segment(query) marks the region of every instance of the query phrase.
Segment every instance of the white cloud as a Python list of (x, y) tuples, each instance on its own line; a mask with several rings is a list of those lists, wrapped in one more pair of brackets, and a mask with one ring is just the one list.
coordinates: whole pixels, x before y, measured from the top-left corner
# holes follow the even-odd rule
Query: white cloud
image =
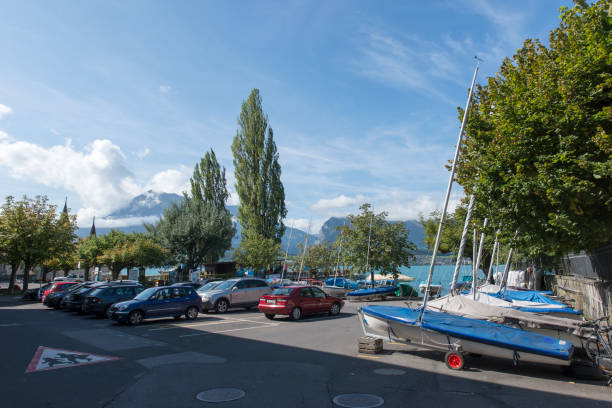
[[(92, 217), (102, 217), (126, 205), (133, 197), (150, 189), (158, 192), (181, 193), (187, 190), (189, 184), (188, 169), (182, 165), (177, 169), (170, 169), (159, 172), (147, 181), (136, 180), (128, 165), (128, 160), (119, 147), (109, 140), (97, 140), (80, 150), (76, 149), (68, 139), (64, 145), (57, 145), (46, 148), (32, 143), (10, 139), (6, 133), (0, 131), (0, 166), (6, 167), (10, 176), (14, 179), (38, 183), (50, 188), (59, 188), (74, 192), (79, 196), (82, 206), (77, 213), (80, 226), (90, 225)], [(135, 225), (140, 224), (143, 220), (113, 220), (114, 224)]]
[(0, 104), (0, 119), (1, 119), (5, 116), (9, 115), (14, 111), (9, 106), (2, 104)]
[(172, 89), (173, 88), (169, 85), (163, 85), (159, 86), (159, 91), (163, 93), (169, 93)]
[[(498, 27), (502, 35), (502, 38), (511, 43), (515, 48), (519, 47), (524, 39), (524, 28), (527, 16), (524, 11), (524, 7), (519, 7), (515, 10), (511, 10), (504, 6), (504, 3), (496, 2), (492, 5), (490, 1), (484, 0), (466, 0), (465, 3), (469, 9), (473, 12), (486, 18), (492, 23)], [(511, 2), (507, 4), (513, 4)]]
[(137, 157), (141, 159), (149, 155), (150, 153), (150, 149), (148, 148), (144, 148), (143, 150), (139, 151), (136, 153)]
[(20, 141), (12, 142), (3, 140), (0, 151), (0, 165), (7, 167), (11, 176), (17, 180), (32, 181), (54, 188), (63, 188), (78, 193), (85, 207), (97, 208), (102, 212), (109, 212), (125, 203), (134, 191), (134, 183), (132, 179), (132, 174), (126, 165), (126, 159), (119, 147), (108, 140), (96, 140), (82, 151), (76, 151), (69, 140), (63, 145), (58, 145), (46, 148), (31, 143)]
[(180, 169), (169, 169), (155, 174), (147, 185), (146, 189), (161, 192), (181, 194), (186, 191), (189, 191), (190, 187), (189, 180), (189, 175), (185, 166), (180, 166)]
[(358, 195), (355, 197), (348, 197), (342, 194), (337, 197), (329, 199), (321, 199), (311, 206), (311, 209), (316, 210), (325, 210), (339, 208), (344, 208), (355, 205), (361, 204), (365, 201), (365, 197), (362, 195)]
[(355, 64), (359, 73), (364, 76), (392, 85), (414, 89), (428, 95), (432, 94), (446, 103), (455, 104), (450, 98), (435, 85), (437, 77), (456, 82), (454, 75), (457, 71), (456, 65), (448, 54), (448, 50), (432, 42), (420, 39), (414, 36), (405, 38), (401, 40), (380, 32), (368, 32), (365, 43), (361, 50), (361, 55)]
[[(288, 229), (292, 227), (301, 231), (306, 232), (310, 231), (310, 235), (314, 235), (318, 233), (326, 219), (319, 219), (293, 218), (288, 218), (283, 220), (284, 224)], [(293, 241), (295, 244), (295, 235), (293, 235)], [(311, 245), (314, 242), (310, 242)]]

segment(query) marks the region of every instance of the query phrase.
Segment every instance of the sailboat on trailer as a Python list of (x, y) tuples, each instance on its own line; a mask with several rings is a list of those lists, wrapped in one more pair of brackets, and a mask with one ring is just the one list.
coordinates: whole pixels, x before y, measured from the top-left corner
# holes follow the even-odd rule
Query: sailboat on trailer
[(525, 331), (485, 320), (479, 320), (447, 313), (429, 310), (428, 305), (433, 274), (447, 208), (464, 130), (470, 107), (473, 90), (478, 70), (477, 64), (470, 89), (457, 143), (434, 248), (425, 291), (423, 306), (417, 309), (393, 306), (366, 306), (359, 309), (358, 313), (362, 327), (366, 335), (387, 339), (391, 341), (415, 344), (428, 348), (446, 351), (445, 362), (450, 369), (463, 369), (465, 360), (464, 353), (470, 353), (511, 359), (516, 362), (523, 361), (570, 366), (574, 349), (570, 342), (564, 340)]

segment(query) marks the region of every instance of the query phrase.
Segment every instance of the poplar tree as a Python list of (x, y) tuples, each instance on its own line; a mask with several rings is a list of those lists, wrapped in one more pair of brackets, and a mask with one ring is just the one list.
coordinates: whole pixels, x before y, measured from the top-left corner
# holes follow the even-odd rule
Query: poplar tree
[(258, 89), (253, 89), (247, 100), (243, 102), (241, 111), (238, 121), (239, 128), (232, 143), (233, 161), (235, 169), (236, 188), (240, 201), (238, 209), (238, 215), (242, 228), (242, 238), (251, 237), (255, 234), (267, 239), (271, 239), (280, 244), (285, 229), (282, 219), (287, 215), (284, 189), (281, 179), (281, 169), (278, 161), (279, 157), (273, 135), (273, 130), (268, 124), (268, 117), (263, 111), (261, 99)]
[(192, 178), (190, 179), (191, 185), (191, 194), (193, 199), (199, 200), (213, 204), (218, 209), (225, 210), (225, 203), (229, 195), (226, 185), (225, 168), (221, 168), (217, 160), (213, 148), (201, 159), (200, 163), (196, 163)]

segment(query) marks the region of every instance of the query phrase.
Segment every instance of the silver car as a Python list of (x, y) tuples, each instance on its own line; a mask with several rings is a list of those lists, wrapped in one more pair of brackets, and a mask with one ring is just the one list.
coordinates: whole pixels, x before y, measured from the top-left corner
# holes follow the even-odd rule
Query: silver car
[(236, 307), (244, 307), (249, 309), (258, 305), (260, 296), (272, 293), (272, 291), (265, 281), (260, 279), (245, 278), (247, 279), (232, 279), (224, 281), (212, 290), (199, 293), (202, 300), (202, 308), (204, 311), (213, 309), (218, 313), (225, 313), (229, 308)]

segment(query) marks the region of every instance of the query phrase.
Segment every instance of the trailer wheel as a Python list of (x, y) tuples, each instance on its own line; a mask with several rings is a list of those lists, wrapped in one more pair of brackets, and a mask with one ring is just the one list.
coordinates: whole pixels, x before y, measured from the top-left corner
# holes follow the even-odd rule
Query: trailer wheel
[(463, 370), (465, 361), (463, 354), (457, 351), (448, 351), (445, 356), (445, 363), (448, 368), (452, 370)]

